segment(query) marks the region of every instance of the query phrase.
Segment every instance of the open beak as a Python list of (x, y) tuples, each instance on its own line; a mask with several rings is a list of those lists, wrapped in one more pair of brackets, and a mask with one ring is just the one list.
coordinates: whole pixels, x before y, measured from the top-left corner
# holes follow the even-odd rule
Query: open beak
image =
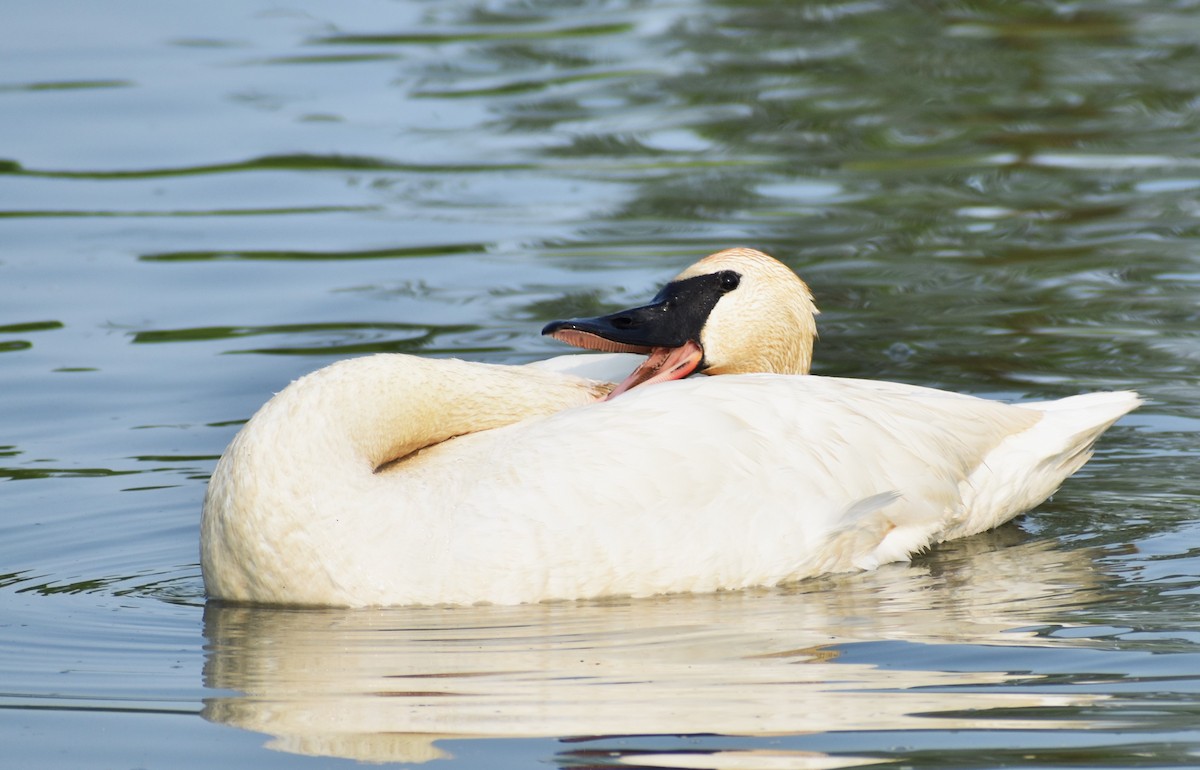
[(552, 322), (543, 329), (543, 334), (577, 347), (608, 352), (627, 352), (647, 355), (647, 359), (609, 394), (607, 401), (639, 385), (685, 378), (697, 370), (703, 359), (703, 350), (698, 341), (699, 327), (692, 332), (693, 320), (685, 313), (680, 313), (672, 302), (658, 302), (650, 305), (622, 311), (605, 316)]
[(703, 350), (697, 342), (689, 340), (677, 348), (660, 347), (652, 348), (647, 359), (624, 380), (615, 387), (605, 400), (609, 400), (632, 388), (640, 385), (686, 378), (697, 369), (703, 359)]

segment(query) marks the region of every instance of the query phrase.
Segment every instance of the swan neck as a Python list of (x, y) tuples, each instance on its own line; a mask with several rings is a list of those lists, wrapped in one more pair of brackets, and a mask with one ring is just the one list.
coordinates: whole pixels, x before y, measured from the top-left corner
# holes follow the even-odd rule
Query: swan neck
[(355, 463), (368, 466), (372, 471), (422, 449), (460, 435), (487, 430), (597, 400), (593, 382), (523, 367), (489, 365), (449, 359), (434, 360), (402, 355), (381, 355), (340, 362), (296, 381), (265, 407), (264, 412), (278, 399), (284, 421), (277, 429), (291, 433), (299, 445), (331, 442), (340, 446), (314, 447), (322, 458), (352, 458)]

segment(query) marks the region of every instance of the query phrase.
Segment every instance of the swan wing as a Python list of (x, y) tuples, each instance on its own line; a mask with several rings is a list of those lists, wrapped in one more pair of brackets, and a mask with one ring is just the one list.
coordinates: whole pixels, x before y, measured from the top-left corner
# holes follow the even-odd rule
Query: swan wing
[(914, 386), (819, 377), (745, 375), (668, 383), (631, 392), (610, 402), (592, 404), (491, 431), (460, 437), (423, 453), (419, 486), (437, 493), (437, 534), (430, 535), (429, 515), (421, 515), (429, 550), (441, 559), (439, 595), (477, 594), (481, 582), (496, 587), (488, 601), (507, 602), (544, 598), (693, 591), (772, 584), (823, 572), (864, 568), (902, 559), (938, 540), (950, 529), (997, 517), (971, 508), (1003, 496), (973, 496), (973, 477), (995, 449), (1041, 422), (1044, 412)]

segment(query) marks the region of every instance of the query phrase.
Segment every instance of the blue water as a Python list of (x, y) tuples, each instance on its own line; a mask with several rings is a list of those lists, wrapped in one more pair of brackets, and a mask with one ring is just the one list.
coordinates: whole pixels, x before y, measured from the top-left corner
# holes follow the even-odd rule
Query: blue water
[[(0, 765), (26, 768), (287, 767), (429, 762), (434, 767), (620, 766), (691, 768), (1192, 766), (1200, 762), (1200, 517), (1197, 382), (1200, 371), (1200, 83), (1196, 62), (1200, 9), (1191, 3), (899, 3), (539, 2), (41, 3), (14, 0), (0, 30), (0, 487)], [(547, 320), (638, 303), (694, 258), (736, 243), (767, 249), (811, 283), (821, 308), (817, 372), (905, 381), (1009, 400), (1132, 387), (1148, 404), (1107, 433), (1093, 461), (1048, 503), (999, 531), (937, 548), (908, 565), (734, 594), (508, 608), (307, 611), (206, 607), (197, 562), (198, 519), (207, 473), (242, 421), (292, 378), (342, 357), (385, 350), (517, 364), (562, 351), (536, 333)]]

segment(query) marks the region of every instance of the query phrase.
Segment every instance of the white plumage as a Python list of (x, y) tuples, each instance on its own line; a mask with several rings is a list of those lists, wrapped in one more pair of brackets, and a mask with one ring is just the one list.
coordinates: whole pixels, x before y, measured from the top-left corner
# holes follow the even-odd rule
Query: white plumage
[[(583, 370), (596, 378), (628, 364), (629, 355), (570, 356), (522, 368), (388, 354), (342, 361), (298, 380), (268, 402), (235, 438), (214, 471), (203, 510), (201, 553), (206, 589), (213, 598), (283, 604), (338, 605), (509, 603), (761, 586), (905, 559), (930, 544), (987, 530), (1039, 504), (1088, 459), (1097, 436), (1140, 402), (1134, 393), (1101, 393), (1017, 406), (896, 383), (771, 373), (726, 374), (638, 386), (610, 401), (598, 401), (610, 388), (572, 373)], [(717, 255), (720, 268), (742, 263), (742, 285), (755, 280), (764, 254), (738, 249)], [(705, 326), (702, 347), (728, 349), (738, 315), (726, 304), (719, 328)], [(719, 332), (721, 345), (703, 341)], [(772, 310), (756, 300), (758, 314)]]

